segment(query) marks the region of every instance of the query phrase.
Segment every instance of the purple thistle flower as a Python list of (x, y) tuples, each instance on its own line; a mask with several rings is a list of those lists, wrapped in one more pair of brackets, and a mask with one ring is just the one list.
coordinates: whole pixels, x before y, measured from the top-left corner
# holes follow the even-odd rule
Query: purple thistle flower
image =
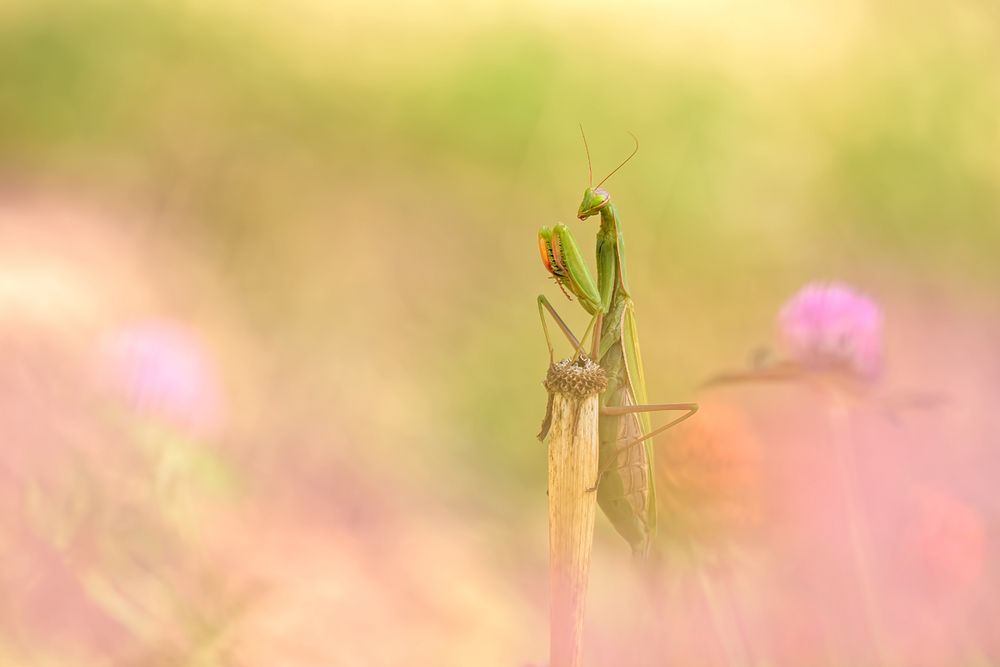
[(782, 346), (793, 360), (807, 367), (820, 369), (839, 368), (847, 370), (856, 376), (867, 381), (875, 380), (881, 372), (883, 359), (882, 313), (879, 307), (872, 299), (841, 283), (810, 283), (800, 290), (781, 308), (778, 321), (779, 335)]

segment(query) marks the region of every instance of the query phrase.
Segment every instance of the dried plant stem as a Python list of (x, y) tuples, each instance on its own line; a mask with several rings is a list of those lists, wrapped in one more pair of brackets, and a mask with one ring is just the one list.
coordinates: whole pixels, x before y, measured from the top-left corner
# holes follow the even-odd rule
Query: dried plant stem
[(546, 385), (550, 393), (550, 410), (547, 416), (548, 436), (548, 473), (550, 572), (550, 667), (580, 667), (582, 659), (582, 638), (596, 508), (596, 486), (598, 469), (598, 394), (606, 385), (603, 371), (597, 365), (583, 357), (573, 362), (563, 361), (550, 367)]

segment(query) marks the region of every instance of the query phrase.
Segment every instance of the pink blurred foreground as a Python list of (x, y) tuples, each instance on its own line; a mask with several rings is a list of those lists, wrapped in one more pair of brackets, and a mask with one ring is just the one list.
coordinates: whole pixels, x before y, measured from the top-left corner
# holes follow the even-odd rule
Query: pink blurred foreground
[[(420, 487), (401, 485), (393, 468), (361, 468), (346, 440), (352, 418), (279, 383), (282, 367), (230, 320), (177, 306), (172, 282), (142, 269), (154, 256), (150, 247), (118, 239), (115, 219), (31, 200), (8, 203), (2, 211), (0, 421), (0, 508), (4, 546), (0, 570), (3, 655), (13, 663), (66, 664), (414, 665), (527, 664), (544, 652), (544, 550), (507, 563), (482, 536), (502, 529)], [(920, 325), (936, 315), (900, 297), (880, 306), (842, 284), (808, 286), (779, 311), (779, 345), (813, 374), (845, 370), (864, 378), (864, 390), (843, 394), (803, 382), (747, 384), (705, 390), (699, 415), (666, 438), (658, 456), (663, 549), (655, 571), (637, 571), (615, 538), (597, 539), (586, 652), (594, 665), (978, 665), (1000, 654), (995, 481), (998, 473), (995, 412), (960, 403), (958, 396), (990, 395), (988, 371), (927, 358), (926, 350), (955, 343), (989, 350), (989, 327), (968, 313), (952, 312), (946, 332)], [(927, 390), (942, 399), (928, 404), (901, 399)], [(191, 268), (191, 259), (155, 256)], [(892, 338), (883, 341), (883, 316)]]

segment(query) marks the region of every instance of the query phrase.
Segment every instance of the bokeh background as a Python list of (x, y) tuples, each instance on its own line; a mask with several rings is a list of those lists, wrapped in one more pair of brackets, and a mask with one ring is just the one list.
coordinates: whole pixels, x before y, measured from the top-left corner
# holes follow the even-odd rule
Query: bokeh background
[[(622, 214), (651, 399), (702, 401), (698, 417), (659, 439), (664, 554), (653, 576), (634, 568), (625, 543), (598, 517), (587, 638), (587, 665), (986, 665), (1000, 662), (999, 419), (1000, 342), (1000, 11), (992, 1), (672, 0), (658, 3), (562, 2), (203, 2), (6, 0), (0, 10), (0, 660), (10, 665), (536, 665), (545, 663), (547, 646), (545, 450), (534, 438), (545, 404), (546, 351), (533, 299), (546, 293), (581, 330), (585, 315), (548, 281), (536, 248), (537, 227), (566, 221), (590, 256), (596, 222), (573, 219), (588, 173), (577, 124), (587, 128), (595, 174), (606, 174), (641, 139), (640, 153), (607, 184)], [(844, 405), (796, 383), (699, 388), (712, 375), (745, 367), (773, 347), (778, 308), (805, 283), (834, 279), (851, 284), (880, 304), (885, 322), (885, 368), (878, 381)], [(931, 396), (907, 410), (884, 410), (894, 397)]]

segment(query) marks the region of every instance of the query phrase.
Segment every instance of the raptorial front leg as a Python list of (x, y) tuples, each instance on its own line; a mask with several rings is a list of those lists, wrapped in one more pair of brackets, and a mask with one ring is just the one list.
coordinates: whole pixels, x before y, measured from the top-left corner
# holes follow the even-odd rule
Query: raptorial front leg
[(540, 319), (548, 348), (550, 357), (550, 363), (554, 362), (554, 349), (544, 315), (546, 310), (574, 348), (574, 359), (579, 356), (589, 335), (595, 336), (592, 348), (597, 349), (597, 340), (601, 319), (601, 313), (596, 313), (592, 316), (582, 337), (578, 340), (569, 327), (544, 295), (539, 295), (537, 300)]
[(544, 295), (539, 295), (537, 299), (539, 316), (549, 352), (550, 359), (550, 363), (554, 363), (554, 349), (544, 314), (547, 310), (560, 329), (575, 349), (579, 348), (581, 344), (577, 339), (568, 326)]

